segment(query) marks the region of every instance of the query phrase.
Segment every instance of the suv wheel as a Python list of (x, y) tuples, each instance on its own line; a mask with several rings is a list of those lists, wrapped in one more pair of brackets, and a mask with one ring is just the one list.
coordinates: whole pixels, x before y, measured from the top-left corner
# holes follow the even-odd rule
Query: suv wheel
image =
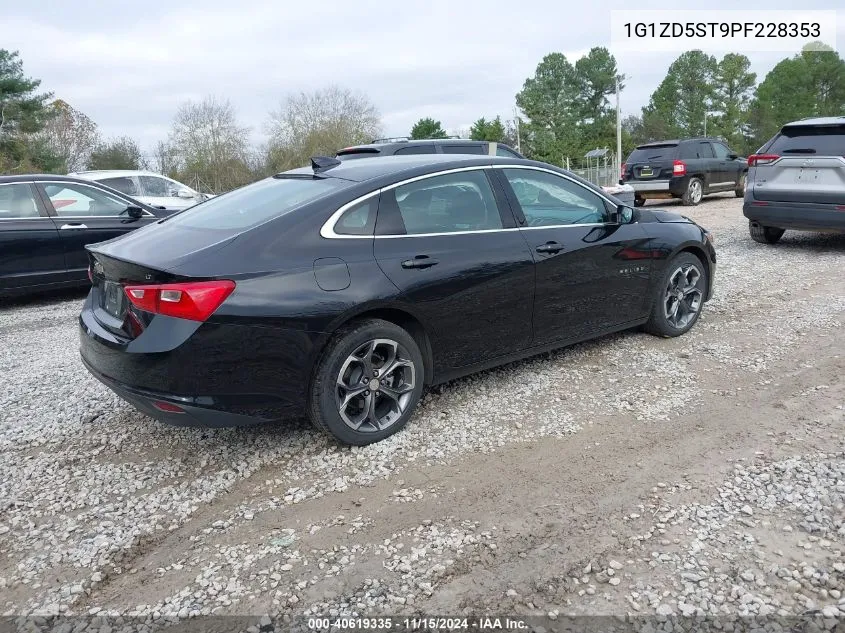
[(784, 233), (785, 229), (764, 226), (754, 222), (749, 222), (749, 228), (750, 234), (753, 240), (759, 243), (768, 244), (775, 244), (780, 240)]
[(745, 189), (747, 174), (743, 173), (740, 177), (735, 190), (735, 196), (739, 198), (743, 198), (745, 193)]
[(685, 206), (695, 206), (699, 204), (703, 196), (703, 184), (700, 178), (694, 177), (689, 180), (687, 188), (682, 198), (682, 204)]
[(640, 207), (644, 206), (646, 201), (643, 197), (635, 196), (634, 203), (635, 207)]
[(368, 319), (353, 323), (338, 333), (319, 362), (310, 392), (308, 413), (313, 425), (345, 444), (361, 446), (379, 441), (395, 433), (405, 426), (422, 394), (425, 371), (422, 355), (413, 337), (401, 327), (381, 319)]

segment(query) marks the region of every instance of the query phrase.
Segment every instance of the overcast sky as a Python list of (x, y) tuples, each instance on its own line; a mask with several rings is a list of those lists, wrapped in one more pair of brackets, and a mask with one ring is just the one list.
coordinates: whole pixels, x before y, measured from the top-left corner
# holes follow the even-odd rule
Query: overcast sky
[[(76, 0), (5, 2), (0, 16), (0, 47), (20, 50), (26, 74), (42, 80), (42, 87), (94, 118), (104, 136), (131, 135), (148, 151), (166, 135), (178, 103), (212, 94), (232, 100), (242, 124), (250, 127), (254, 142), (263, 139), (266, 116), (289, 94), (336, 84), (364, 92), (379, 108), (387, 136), (406, 135), (417, 118), (431, 115), (452, 131), (467, 127), (479, 116), (512, 118), (514, 96), (547, 52), (562, 52), (573, 62), (593, 46), (610, 46), (611, 9), (632, 9), (630, 0), (578, 2), (556, 0), (503, 2), (467, 0), (381, 1), (144, 0), (140, 2)], [(628, 77), (622, 97), (623, 114), (638, 113), (678, 53), (617, 53), (620, 70)], [(708, 1), (709, 9), (759, 9), (759, 19), (765, 19), (768, 9), (795, 9), (799, 2)], [(761, 77), (787, 53), (750, 53), (753, 68)], [(806, 9), (836, 9), (841, 0), (808, 0), (799, 4)], [(840, 55), (845, 44), (845, 11), (838, 12), (837, 33)], [(641, 9), (667, 7), (667, 1), (640, 0), (635, 5)], [(700, 9), (702, 3), (672, 3), (673, 8)]]

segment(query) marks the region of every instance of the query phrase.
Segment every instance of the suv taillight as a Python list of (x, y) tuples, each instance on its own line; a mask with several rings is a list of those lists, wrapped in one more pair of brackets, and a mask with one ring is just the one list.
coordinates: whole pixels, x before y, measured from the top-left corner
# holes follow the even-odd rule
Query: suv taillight
[(747, 162), (749, 167), (762, 164), (767, 164), (776, 160), (781, 156), (774, 154), (753, 154), (748, 157)]
[(622, 163), (621, 168), (620, 179), (624, 179), (627, 168), (627, 164), (626, 163)]
[(214, 313), (228, 296), (234, 291), (236, 284), (229, 280), (177, 283), (158, 285), (127, 285), (124, 289), (126, 295), (132, 304), (139, 309), (151, 313), (197, 321), (204, 321)]
[(686, 175), (686, 165), (683, 161), (679, 160), (673, 160), (673, 176), (682, 176)]

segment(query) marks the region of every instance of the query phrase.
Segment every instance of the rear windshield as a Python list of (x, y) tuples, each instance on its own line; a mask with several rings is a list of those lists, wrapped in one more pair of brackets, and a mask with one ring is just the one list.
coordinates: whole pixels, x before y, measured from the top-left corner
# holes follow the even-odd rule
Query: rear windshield
[(209, 229), (247, 229), (258, 225), (270, 219), (283, 215), (304, 204), (316, 200), (352, 183), (336, 178), (268, 178), (211, 199), (167, 219), (168, 223), (187, 227)]
[(644, 147), (640, 147), (633, 150), (626, 162), (629, 163), (634, 163), (652, 161), (664, 159), (674, 158), (677, 147), (677, 144), (666, 144), (664, 145), (656, 145)]
[(845, 125), (834, 125), (830, 126), (786, 126), (765, 151), (780, 155), (801, 154), (810, 154), (824, 156), (845, 156)]
[(380, 150), (372, 148), (368, 148), (366, 149), (362, 149), (342, 150), (337, 153), (336, 157), (341, 160), (371, 157), (377, 156), (380, 154)]

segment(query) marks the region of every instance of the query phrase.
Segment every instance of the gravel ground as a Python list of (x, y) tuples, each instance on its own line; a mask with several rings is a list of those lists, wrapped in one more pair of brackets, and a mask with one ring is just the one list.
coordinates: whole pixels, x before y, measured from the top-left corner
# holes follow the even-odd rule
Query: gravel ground
[(160, 425), (135, 411), (87, 375), (78, 359), (76, 323), (81, 294), (18, 302), (0, 309), (0, 452), (4, 466), (0, 489), (0, 614), (130, 616), (151, 625), (208, 614), (284, 617), (299, 615), (512, 613), (559, 622), (571, 615), (647, 616), (637, 629), (670, 628), (673, 616), (721, 617), (819, 615), (821, 626), (845, 617), (845, 458), (842, 369), (845, 365), (845, 236), (790, 233), (774, 248), (751, 242), (738, 199), (716, 196), (685, 212), (715, 233), (718, 254), (717, 291), (694, 330), (680, 339), (660, 339), (636, 332), (616, 335), (447, 384), (428, 394), (406, 430), (373, 447), (338, 448), (305, 424), (245, 429), (179, 429)]

